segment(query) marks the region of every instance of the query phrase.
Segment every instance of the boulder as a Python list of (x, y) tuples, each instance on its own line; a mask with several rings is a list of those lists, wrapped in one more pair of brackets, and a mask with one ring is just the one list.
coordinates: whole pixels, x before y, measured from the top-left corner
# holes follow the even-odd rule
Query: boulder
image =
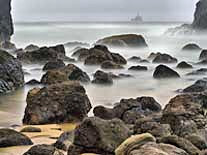
[(131, 151), (134, 151), (132, 150), (140, 147), (145, 144), (151, 142), (156, 142), (155, 136), (154, 138), (151, 134), (147, 133), (146, 133), (144, 134), (134, 135), (125, 140), (115, 151), (115, 155), (129, 155)]
[(130, 34), (122, 34), (124, 35), (119, 35), (107, 37), (103, 39), (98, 40), (96, 43), (96, 44), (100, 44), (112, 47), (118, 47), (135, 48), (144, 48), (148, 47), (148, 46), (143, 36), (142, 35)]
[(86, 118), (75, 130), (75, 135), (74, 139), (73, 146), (70, 146), (68, 150), (68, 155), (78, 155), (84, 153), (91, 153), (102, 154), (113, 155), (115, 151), (116, 148), (126, 139), (131, 135), (131, 133), (129, 129), (121, 120), (117, 119), (109, 120), (104, 120), (96, 117), (92, 117), (90, 118)]
[(11, 0), (0, 0), (0, 44), (6, 41), (9, 41), (11, 36), (13, 35), (14, 31), (12, 18), (11, 13)]
[(177, 63), (177, 59), (167, 54), (159, 54), (156, 56), (155, 57), (152, 62), (155, 63)]
[(193, 71), (185, 75), (189, 75), (187, 76), (192, 75), (205, 75), (207, 72), (207, 68), (200, 68), (200, 69)]
[(175, 135), (172, 135), (164, 137), (160, 140), (161, 143), (170, 144), (175, 146), (181, 149), (182, 149), (188, 153), (188, 154), (193, 155), (198, 155), (202, 152), (200, 150), (189, 141), (183, 138), (179, 137)]
[(205, 77), (204, 79), (198, 80), (193, 84), (190, 86), (184, 89), (183, 90), (184, 93), (192, 93), (199, 92), (203, 92), (207, 90), (207, 80)]
[(189, 155), (188, 153), (181, 149), (172, 145), (160, 143), (158, 144), (154, 142), (151, 142), (147, 143), (139, 148), (138, 148), (135, 149), (129, 152), (131, 153), (126, 155)]
[(87, 74), (87, 73), (83, 71), (78, 67), (73, 64), (68, 64), (68, 65), (64, 67), (59, 69), (60, 70), (50, 70), (48, 71), (42, 76), (41, 83), (46, 84), (52, 84), (59, 83), (70, 80), (75, 81), (86, 82), (90, 82), (90, 78)]
[(64, 64), (63, 60), (59, 59), (56, 60), (47, 62), (44, 66), (43, 69), (43, 71), (51, 70), (58, 69), (65, 67), (65, 62)]
[(186, 45), (181, 49), (184, 51), (197, 51), (201, 50), (201, 47), (198, 45), (194, 43), (190, 43)]
[(202, 60), (195, 64), (198, 65), (206, 65), (207, 63), (207, 59), (203, 59), (205, 60)]
[(72, 143), (74, 140), (74, 131), (69, 131), (62, 133), (58, 139), (55, 143), (54, 146), (59, 149), (66, 151), (67, 151), (69, 147)]
[(123, 69), (123, 66), (119, 64), (117, 64), (112, 61), (105, 61), (101, 64), (101, 68), (104, 69)]
[(129, 68), (128, 69), (128, 70), (139, 71), (147, 71), (149, 69), (145, 66), (142, 66), (138, 65), (136, 66), (132, 66)]
[(158, 66), (157, 66), (153, 74), (153, 76), (155, 79), (170, 78), (180, 78), (180, 75), (175, 71), (168, 67), (164, 65), (160, 65)]
[(6, 51), (0, 50), (0, 93), (5, 93), (9, 91), (11, 91), (18, 88), (23, 86), (24, 84), (24, 75), (21, 63), (18, 60), (8, 53)]
[(24, 50), (29, 52), (37, 50), (39, 50), (39, 47), (37, 45), (31, 44), (27, 46), (26, 46)]
[(39, 80), (33, 79), (31, 80), (25, 83), (27, 84), (24, 85), (38, 85), (42, 83), (38, 81)]
[(150, 54), (147, 58), (147, 59), (152, 60), (157, 56), (161, 54), (160, 52), (156, 53), (153, 52), (151, 53)]
[(161, 120), (161, 123), (166, 124), (170, 124), (173, 134), (183, 137), (194, 134), (199, 134), (199, 130), (204, 129), (207, 122), (207, 120), (205, 116), (206, 112), (206, 107), (207, 100), (206, 102), (207, 97), (205, 93), (193, 93), (191, 94), (185, 94), (179, 95), (171, 99), (169, 103), (165, 106)]
[(84, 87), (82, 86), (77, 82), (67, 81), (69, 82), (65, 82), (58, 84), (51, 85), (47, 87), (39, 88), (35, 88), (29, 91), (27, 97), (26, 102), (27, 100), (27, 105), (25, 111), (23, 122), (25, 124), (33, 125), (46, 124), (51, 124), (71, 122), (77, 122), (81, 121), (86, 117), (91, 108), (91, 104), (87, 95), (86, 95)]
[(26, 152), (22, 155), (64, 155), (63, 153), (58, 150), (53, 146), (44, 144), (40, 145), (36, 145), (32, 147)]
[(64, 46), (62, 45), (55, 45), (57, 46), (49, 47), (42, 47), (36, 50), (24, 52), (25, 53), (17, 53), (17, 58), (21, 61), (25, 63), (44, 63), (49, 61), (53, 61), (57, 59), (66, 59), (65, 50)]
[(206, 0), (200, 0), (196, 5), (196, 10), (194, 14), (194, 20), (192, 24), (192, 27), (195, 29), (204, 30), (202, 29), (207, 29), (207, 4)]
[(125, 123), (130, 124), (135, 124), (136, 120), (153, 114), (158, 113), (161, 111), (161, 106), (154, 98), (150, 97), (139, 97), (135, 99), (123, 99), (118, 103), (116, 103), (114, 107), (112, 109), (103, 107), (104, 106), (98, 106), (94, 108), (94, 115), (103, 119), (107, 119), (118, 118), (124, 121)]
[(200, 56), (199, 55), (199, 60), (203, 61), (201, 60), (207, 60), (207, 50), (203, 49), (205, 50), (202, 50)]
[(93, 48), (89, 49), (89, 56), (88, 54), (85, 58), (85, 62), (83, 62), (87, 65), (99, 65), (103, 63), (105, 61), (112, 61), (117, 64), (124, 65), (127, 63), (126, 59), (124, 57), (117, 53), (113, 53), (109, 51), (107, 47), (102, 45), (95, 45)]
[(141, 57), (133, 56), (129, 58), (128, 61), (136, 62), (140, 62), (142, 60)]
[(59, 70), (67, 74), (69, 80), (73, 80), (83, 82), (90, 82), (90, 78), (87, 73), (83, 71), (78, 67), (73, 64), (68, 64), (67, 66)]
[(105, 72), (98, 70), (94, 75), (94, 80), (93, 78), (92, 83), (97, 84), (113, 84), (113, 79), (111, 75)]
[(27, 145), (31, 145), (33, 144), (31, 140), (26, 136), (21, 133), (11, 129), (7, 129), (3, 128), (4, 129), (0, 129), (0, 147), (4, 147), (17, 146)]
[(185, 69), (193, 68), (193, 66), (184, 61), (183, 61), (179, 63), (176, 68)]
[[(156, 137), (156, 138), (160, 138), (166, 136), (171, 135), (171, 128), (169, 124), (161, 124), (160, 121), (155, 120), (155, 118), (153, 118), (158, 116), (152, 116), (150, 117), (142, 118), (137, 120), (134, 127), (134, 131), (136, 134), (149, 133)], [(158, 119), (160, 119), (159, 117)]]
[(72, 57), (77, 57), (79, 61), (83, 61), (87, 58), (86, 57), (90, 55), (89, 49), (83, 48), (81, 48), (79, 49), (74, 52), (73, 51)]
[(36, 127), (29, 126), (24, 128), (19, 132), (41, 132), (41, 129), (37, 127)]
[(58, 70), (50, 70), (48, 71), (43, 75), (41, 79), (41, 83), (47, 85), (55, 84), (64, 82), (69, 80), (67, 74)]

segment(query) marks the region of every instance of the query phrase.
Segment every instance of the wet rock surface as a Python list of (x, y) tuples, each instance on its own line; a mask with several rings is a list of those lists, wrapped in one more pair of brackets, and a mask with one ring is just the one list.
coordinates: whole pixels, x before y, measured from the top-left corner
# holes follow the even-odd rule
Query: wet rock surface
[(180, 76), (177, 72), (170, 68), (164, 65), (160, 65), (158, 66), (157, 66), (153, 74), (153, 77), (156, 79), (171, 78), (180, 78)]
[(92, 83), (97, 84), (109, 84), (109, 85), (113, 84), (113, 79), (111, 74), (98, 70), (94, 75), (94, 80), (93, 78)]
[(59, 59), (67, 59), (66, 55), (65, 54), (65, 49), (63, 45), (55, 45), (57, 46), (47, 47), (42, 47), (38, 49), (30, 51), (23, 52), (19, 53), (17, 53), (17, 58), (21, 61), (25, 63), (44, 63), (49, 61), (53, 61)]
[(93, 153), (102, 154), (113, 155), (116, 148), (126, 139), (131, 135), (129, 128), (120, 120), (118, 119), (108, 120), (104, 120), (96, 117), (92, 117), (90, 118), (86, 118), (75, 130), (75, 135), (73, 145), (69, 147), (68, 151), (68, 155), (76, 155), (84, 153)]
[(143, 36), (134, 34), (128, 34), (124, 35), (119, 35), (115, 36), (107, 37), (96, 42), (96, 44), (100, 44), (113, 47), (124, 47), (139, 48), (148, 47), (148, 46)]
[(167, 63), (165, 64), (172, 63), (177, 63), (177, 59), (173, 57), (168, 54), (163, 54), (159, 53), (161, 54), (158, 53), (155, 57), (152, 62), (155, 63)]
[(11, 91), (23, 86), (24, 84), (24, 75), (21, 63), (18, 60), (8, 53), (6, 51), (0, 50), (0, 93), (5, 93), (9, 91)]
[(26, 152), (22, 155), (65, 155), (62, 153), (53, 146), (44, 144), (41, 145), (36, 145), (31, 148)]
[(10, 129), (0, 129), (0, 147), (18, 146), (27, 145), (31, 145), (33, 144), (31, 140), (26, 136), (14, 130)]
[(194, 67), (192, 65), (187, 63), (188, 62), (183, 61), (179, 63), (176, 68), (185, 69), (189, 69)]
[(65, 62), (64, 64), (63, 60), (57, 59), (59, 60), (51, 61), (48, 62), (44, 65), (43, 70), (44, 71), (58, 69), (65, 67)]
[(201, 50), (201, 47), (198, 45), (194, 43), (191, 43), (186, 45), (181, 49), (184, 51), (197, 51)]
[(137, 71), (147, 71), (149, 69), (145, 66), (142, 66), (138, 65), (136, 66), (132, 66), (129, 68), (128, 69), (128, 70)]
[[(93, 48), (89, 49), (89, 55), (85, 56), (84, 64), (87, 65), (99, 65), (103, 63), (105, 61), (111, 61), (117, 64), (121, 65), (125, 65), (127, 62), (125, 58), (119, 54), (118, 53), (114, 53), (110, 52), (106, 46), (102, 45), (95, 45)], [(80, 56), (79, 55), (79, 59), (83, 59), (82, 57)]]
[(78, 82), (74, 82), (68, 81), (70, 82), (66, 82), (58, 84), (51, 85), (47, 87), (39, 88), (35, 88), (29, 91), (26, 101), (27, 101), (27, 106), (25, 110), (25, 113), (23, 121), (24, 124), (36, 125), (41, 124), (64, 123), (69, 122), (78, 122), (84, 119), (87, 115), (91, 108), (91, 104), (89, 99), (85, 92), (85, 89)]

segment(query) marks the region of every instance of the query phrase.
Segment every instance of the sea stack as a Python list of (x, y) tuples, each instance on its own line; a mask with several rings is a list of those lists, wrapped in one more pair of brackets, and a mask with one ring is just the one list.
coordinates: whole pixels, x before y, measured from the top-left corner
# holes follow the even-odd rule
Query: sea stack
[(13, 28), (13, 23), (11, 13), (11, 0), (0, 0), (0, 43), (7, 41), (9, 41), (11, 36), (11, 34), (12, 36), (14, 31)]
[(192, 24), (192, 27), (196, 29), (207, 29), (207, 0), (200, 0), (196, 5), (196, 10), (194, 14), (194, 20)]

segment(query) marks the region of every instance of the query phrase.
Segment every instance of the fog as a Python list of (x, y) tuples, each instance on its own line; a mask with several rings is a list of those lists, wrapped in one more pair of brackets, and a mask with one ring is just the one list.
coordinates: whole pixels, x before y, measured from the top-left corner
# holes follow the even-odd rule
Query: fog
[(102, 1), (98, 0), (40, 0), (13, 0), (12, 5), (13, 9), (12, 11), (14, 20), (17, 21), (126, 21), (135, 16), (139, 12), (143, 17), (147, 21), (192, 21), (195, 4), (198, 0), (106, 0)]

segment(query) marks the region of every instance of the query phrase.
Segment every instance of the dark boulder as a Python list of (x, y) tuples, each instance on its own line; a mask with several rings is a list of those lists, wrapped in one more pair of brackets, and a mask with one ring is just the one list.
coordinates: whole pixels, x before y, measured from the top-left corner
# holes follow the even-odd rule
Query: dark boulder
[(183, 61), (179, 63), (176, 68), (185, 69), (193, 68), (193, 66), (184, 61)]
[(54, 146), (59, 149), (62, 150), (67, 151), (69, 147), (74, 140), (74, 131), (68, 131), (63, 133), (62, 133), (58, 139), (55, 143)]
[(142, 66), (138, 65), (136, 66), (132, 66), (129, 68), (128, 69), (128, 70), (139, 71), (147, 71), (149, 69), (145, 66)]
[(61, 69), (59, 70), (61, 71), (65, 73), (66, 73), (66, 76), (67, 74), (69, 80), (73, 80), (83, 82), (90, 82), (90, 78), (87, 73), (83, 71), (78, 67), (73, 64), (68, 64), (68, 65)]
[(207, 60), (207, 50), (202, 50), (200, 56), (199, 55), (199, 60)]
[(96, 44), (101, 44), (112, 47), (118, 47), (139, 48), (143, 48), (148, 47), (148, 46), (143, 36), (142, 35), (130, 34), (126, 34), (122, 35), (119, 35), (107, 37), (103, 39), (97, 41)]
[(119, 103), (115, 104), (115, 105), (112, 109), (103, 107), (104, 106), (98, 106), (94, 108), (94, 115), (103, 119), (107, 119), (118, 118), (122, 120), (126, 123), (129, 124), (135, 124), (136, 120), (142, 118), (158, 113), (161, 111), (161, 106), (154, 98), (150, 97), (139, 97), (135, 99), (122, 99)]
[(0, 44), (6, 41), (9, 41), (11, 36), (13, 35), (14, 31), (12, 18), (11, 13), (11, 0), (0, 0)]
[(205, 93), (194, 93), (190, 94), (185, 94), (179, 95), (170, 100), (170, 102), (165, 106), (161, 120), (162, 123), (166, 124), (170, 124), (173, 134), (183, 137), (194, 134), (199, 134), (199, 130), (204, 129), (207, 122), (206, 115), (205, 117), (206, 109), (207, 97)]
[(74, 52), (73, 51), (72, 57), (77, 57), (79, 61), (83, 61), (87, 58), (86, 57), (90, 55), (89, 49), (83, 48), (81, 48), (79, 49)]
[(42, 124), (65, 123), (68, 122), (78, 122), (84, 119), (87, 115), (91, 108), (91, 104), (85, 92), (85, 89), (77, 82), (68, 81), (63, 83), (51, 85), (47, 87), (39, 88), (35, 88), (29, 91), (26, 101), (27, 101), (27, 105), (25, 111), (23, 122), (25, 124), (35, 125)]
[(57, 59), (66, 59), (65, 50), (64, 46), (62, 45), (55, 45), (57, 46), (49, 47), (42, 47), (37, 50), (24, 52), (25, 53), (17, 53), (17, 58), (21, 61), (25, 63), (44, 63), (49, 61), (53, 61)]
[(123, 66), (119, 64), (117, 64), (112, 61), (105, 61), (101, 64), (101, 68), (104, 69), (123, 69)]
[(177, 63), (177, 59), (173, 57), (168, 54), (159, 54), (156, 56), (155, 57), (152, 62), (155, 63)]
[(62, 153), (53, 146), (44, 144), (41, 145), (36, 145), (32, 147), (26, 152), (22, 155), (65, 155)]
[(94, 73), (94, 78), (92, 82), (92, 83), (99, 84), (113, 84), (113, 80), (112, 76), (108, 73), (98, 70), (99, 71), (96, 71), (95, 75)]
[(199, 80), (195, 82), (195, 83), (188, 87), (184, 89), (183, 88), (183, 92), (188, 93), (203, 92), (207, 90), (207, 79), (205, 78), (200, 80)]
[(65, 62), (64, 64), (63, 60), (59, 59), (56, 60), (47, 62), (44, 66), (43, 69), (43, 71), (52, 70), (61, 68), (65, 67)]
[(170, 144), (175, 146), (181, 149), (182, 149), (188, 153), (188, 154), (193, 155), (198, 155), (202, 152), (200, 150), (189, 141), (186, 139), (179, 137), (175, 135), (172, 135), (164, 137), (160, 140), (161, 143)]
[(4, 93), (8, 91), (11, 91), (20, 87), (24, 85), (24, 75), (21, 63), (18, 60), (8, 53), (6, 51), (0, 50), (0, 93)]
[(85, 58), (85, 64), (88, 65), (99, 65), (103, 63), (105, 61), (112, 61), (117, 64), (124, 65), (127, 63), (126, 59), (124, 57), (117, 53), (113, 53), (109, 51), (107, 47), (102, 45), (95, 45), (93, 48), (89, 49), (89, 56), (88, 54)]
[(157, 115), (153, 116), (152, 116), (144, 118), (138, 119), (135, 124), (134, 129), (135, 134), (149, 133), (156, 137), (156, 138), (160, 138), (162, 137), (171, 135), (171, 128), (169, 124), (162, 124), (157, 120), (155, 119), (160, 119), (161, 117), (160, 115), (156, 116)]
[(158, 66), (157, 66), (153, 74), (153, 76), (155, 79), (170, 78), (180, 78), (180, 75), (175, 71), (168, 67), (164, 65), (160, 65)]
[(156, 53), (153, 52), (151, 53), (150, 54), (147, 58), (147, 59), (152, 60), (157, 56), (161, 54), (160, 52)]
[(41, 83), (47, 85), (55, 84), (65, 82), (63, 81), (67, 81), (69, 80), (67, 74), (58, 70), (50, 70), (48, 71), (43, 75), (41, 79)]
[(189, 75), (187, 76), (192, 75), (205, 75), (207, 72), (207, 68), (202, 68), (191, 72), (185, 75)]
[(184, 51), (197, 51), (201, 50), (201, 47), (198, 45), (194, 43), (191, 43), (186, 45), (181, 49)]
[(37, 45), (31, 44), (27, 46), (26, 46), (24, 50), (29, 52), (37, 50), (39, 50), (39, 47)]
[(42, 83), (38, 81), (39, 80), (33, 79), (31, 80), (25, 83), (27, 84), (24, 85), (38, 85)]
[(17, 49), (15, 44), (9, 41), (5, 41), (0, 44), (0, 48), (11, 51), (16, 51)]
[(19, 132), (41, 132), (41, 129), (37, 127), (36, 127), (29, 126), (24, 128)]
[(68, 65), (64, 67), (59, 69), (60, 70), (50, 70), (45, 73), (42, 77), (41, 82), (44, 84), (50, 84), (61, 83), (61, 82), (70, 80), (75, 81), (86, 82), (90, 82), (90, 78), (87, 74), (87, 73), (83, 71), (78, 67), (73, 64), (68, 64)]
[(0, 129), (0, 147), (4, 147), (17, 146), (27, 145), (31, 145), (33, 144), (31, 140), (26, 136), (21, 133), (11, 129)]
[(140, 62), (142, 60), (141, 57), (133, 56), (129, 58), (128, 61), (136, 62)]
[(100, 154), (113, 155), (116, 148), (126, 139), (131, 135), (131, 133), (128, 127), (120, 120), (119, 119), (105, 120), (96, 117), (92, 117), (90, 118), (86, 118), (75, 130), (75, 135), (74, 139), (73, 146), (70, 146), (68, 150), (68, 155), (78, 155), (84, 153), (93, 153)]

